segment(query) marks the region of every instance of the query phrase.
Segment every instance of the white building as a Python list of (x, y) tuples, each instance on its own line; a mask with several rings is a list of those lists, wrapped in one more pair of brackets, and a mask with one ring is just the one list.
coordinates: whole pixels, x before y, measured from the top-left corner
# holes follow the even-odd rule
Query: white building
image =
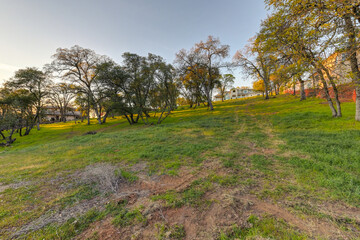
[[(251, 97), (255, 96), (259, 96), (262, 94), (257, 91), (254, 90), (247, 87), (236, 87), (238, 88), (234, 88), (229, 91), (225, 92), (224, 100), (235, 99)], [(216, 94), (218, 95), (214, 96), (214, 101), (222, 101), (221, 94)]]
[[(61, 116), (60, 109), (54, 106), (45, 106), (43, 116), (44, 114), (44, 120), (48, 122), (57, 122), (62, 121)], [(70, 121), (81, 118), (81, 113), (73, 108), (69, 107), (65, 113), (64, 115), (65, 121)]]

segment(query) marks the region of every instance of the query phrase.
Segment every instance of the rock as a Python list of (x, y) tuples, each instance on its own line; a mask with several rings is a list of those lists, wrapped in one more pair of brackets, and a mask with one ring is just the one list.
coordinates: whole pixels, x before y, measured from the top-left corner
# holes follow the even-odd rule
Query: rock
[(84, 136), (87, 135), (94, 135), (98, 133), (95, 131), (88, 131), (90, 132), (85, 132), (87, 133), (83, 134)]

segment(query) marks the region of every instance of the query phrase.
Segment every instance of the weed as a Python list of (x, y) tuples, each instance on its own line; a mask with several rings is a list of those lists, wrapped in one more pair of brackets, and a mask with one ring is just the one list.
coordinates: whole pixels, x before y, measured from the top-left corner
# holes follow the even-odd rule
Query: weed
[(158, 232), (157, 235), (157, 239), (160, 240), (181, 240), (185, 238), (186, 236), (186, 234), (185, 229), (183, 225), (176, 224), (172, 226), (170, 226), (167, 224), (157, 224), (156, 227)]

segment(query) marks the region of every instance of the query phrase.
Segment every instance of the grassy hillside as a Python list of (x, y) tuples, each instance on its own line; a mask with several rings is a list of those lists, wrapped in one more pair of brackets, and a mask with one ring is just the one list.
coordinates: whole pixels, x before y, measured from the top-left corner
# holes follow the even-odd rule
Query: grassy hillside
[[(248, 239), (255, 237), (282, 239), (347, 239), (360, 238), (360, 124), (352, 120), (355, 109), (354, 103), (343, 103), (343, 118), (332, 119), (328, 106), (320, 99), (309, 99), (302, 102), (291, 96), (282, 96), (265, 101), (260, 98), (215, 103), (215, 110), (211, 112), (203, 107), (192, 110), (182, 106), (160, 125), (146, 126), (140, 124), (130, 127), (125, 119), (118, 117), (101, 126), (69, 123), (43, 125), (40, 131), (33, 130), (29, 136), (18, 138), (10, 148), (0, 148), (0, 238), (61, 239), (102, 239), (106, 237), (117, 239)], [(103, 178), (112, 174), (121, 181), (115, 185)], [(97, 135), (83, 135), (89, 131), (97, 131)]]

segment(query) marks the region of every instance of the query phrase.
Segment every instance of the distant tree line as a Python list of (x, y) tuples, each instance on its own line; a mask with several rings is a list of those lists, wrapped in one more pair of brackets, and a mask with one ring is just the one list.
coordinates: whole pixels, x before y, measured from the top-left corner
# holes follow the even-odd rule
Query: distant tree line
[(220, 69), (227, 66), (222, 60), (228, 56), (229, 46), (221, 44), (219, 40), (210, 35), (206, 42), (201, 42), (189, 51), (181, 50), (176, 56), (175, 65), (168, 64), (162, 57), (150, 53), (146, 56), (140, 56), (136, 54), (127, 52), (122, 55), (123, 62), (119, 64), (108, 57), (96, 53), (92, 50), (76, 46), (69, 48), (59, 48), (53, 56), (53, 60), (50, 64), (46, 64), (42, 70), (35, 68), (27, 68), (16, 71), (14, 76), (5, 82), (0, 90), (0, 135), (1, 145), (9, 145), (15, 141), (14, 132), (26, 137), (35, 126), (40, 131), (40, 124), (49, 105), (55, 107), (60, 113), (60, 121), (66, 122), (66, 113), (75, 106), (77, 111), (81, 111), (82, 121), (86, 119), (88, 125), (93, 114), (99, 124), (104, 124), (109, 116), (122, 115), (132, 126), (140, 121), (146, 125), (162, 123), (179, 104), (188, 104), (191, 108), (203, 104), (213, 111), (212, 96), (214, 88), (221, 89), (222, 94), (234, 78), (229, 75), (220, 75)]

